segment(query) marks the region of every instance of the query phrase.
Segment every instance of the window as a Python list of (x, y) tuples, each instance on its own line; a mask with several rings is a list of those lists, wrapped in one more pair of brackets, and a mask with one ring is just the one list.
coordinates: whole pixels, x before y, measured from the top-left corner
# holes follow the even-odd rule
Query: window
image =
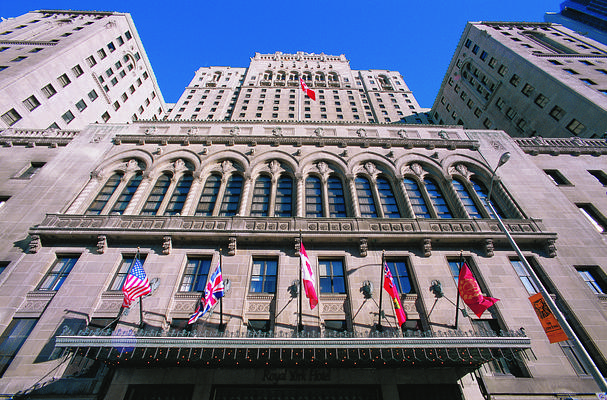
[(439, 218), (452, 218), (452, 215), (436, 181), (432, 178), (428, 177), (424, 179), (424, 183), (429, 195), (431, 203), (433, 204)]
[(92, 55), (88, 57), (84, 60), (86, 61), (88, 66), (91, 67), (92, 67), (97, 64), (96, 60), (95, 59)]
[(529, 84), (525, 84), (521, 91), (525, 96), (529, 97), (534, 90), (534, 87)]
[(200, 216), (212, 216), (220, 186), (221, 186), (221, 178), (217, 175), (211, 175), (207, 180), (203, 189), (201, 197), (195, 213), (195, 215)]
[[(484, 368), (495, 375), (512, 375), (516, 377), (524, 377), (526, 376), (521, 367), (517, 364), (516, 359), (511, 359), (504, 357), (491, 361), (485, 364)], [(479, 334), (486, 335), (499, 336), (501, 329), (496, 319), (479, 319), (477, 320), (471, 320), (473, 331)]]
[(473, 54), (477, 54), (479, 49), (479, 46), (475, 44), (473, 47), (472, 52)]
[[(108, 290), (113, 291), (121, 291), (125, 281), (128, 273), (135, 259), (135, 256), (123, 256), (118, 270), (112, 281)], [(143, 267), (145, 260), (145, 255), (141, 255), (139, 258)]]
[(579, 135), (585, 130), (585, 126), (580, 122), (575, 119), (574, 119), (567, 125), (566, 129), (575, 135)]
[(110, 118), (110, 116), (108, 112), (104, 112), (102, 115), (102, 118), (104, 122), (107, 122)]
[(167, 173), (163, 173), (157, 180), (155, 185), (147, 199), (141, 211), (140, 215), (156, 215), (165, 196), (167, 192), (170, 185), (171, 179)]
[(515, 74), (514, 74), (509, 81), (511, 85), (516, 86), (514, 87), (518, 86), (521, 80), (519, 76)]
[(272, 183), (270, 176), (262, 175), (257, 178), (253, 191), (252, 201), (250, 215), (262, 217), (263, 216), (268, 216), (269, 211), (269, 207), (270, 195)]
[(398, 292), (405, 294), (412, 293), (416, 293), (412, 285), (408, 266), (406, 262), (402, 261), (385, 261), (392, 275), (394, 281), (398, 289)]
[(334, 176), (330, 176), (327, 181), (327, 186), (329, 209), (329, 217), (334, 218), (344, 218), (347, 216), (346, 211), (345, 200), (342, 182), (338, 177)]
[(46, 275), (36, 290), (43, 291), (57, 291), (62, 285), (80, 256), (57, 256), (57, 259), (50, 270)]
[(279, 217), (288, 217), (292, 216), (292, 204), (293, 200), (292, 196), (293, 192), (293, 183), (291, 177), (284, 175), (282, 175), (277, 182), (275, 205), (274, 216)]
[(268, 333), (270, 332), (270, 327), (271, 325), (269, 320), (249, 319), (247, 323), (247, 335), (258, 335)]
[(32, 111), (35, 109), (39, 106), (40, 106), (40, 102), (38, 101), (34, 95), (32, 95), (23, 101), (24, 106), (29, 110), (27, 111)]
[(590, 204), (576, 204), (576, 205), (582, 214), (594, 227), (597, 231), (603, 233), (607, 228), (607, 223), (602, 215)]
[(62, 117), (62, 118), (66, 124), (69, 124), (73, 119), (74, 121), (75, 117), (71, 111), (69, 110), (63, 114)]
[(598, 180), (603, 186), (607, 186), (607, 175), (604, 171), (600, 170), (588, 170), (588, 172)]
[(52, 85), (53, 84), (49, 84), (45, 86), (41, 89), (46, 98), (49, 98), (56, 94), (56, 91)]
[(376, 180), (378, 193), (379, 193), (380, 202), (382, 206), (383, 216), (385, 218), (399, 218), (401, 217), (392, 188), (388, 180), (382, 177), (378, 177)]
[(452, 180), (452, 184), (458, 196), (470, 218), (483, 218), (477, 207), (465, 184), (456, 179)]
[(549, 99), (545, 96), (543, 94), (539, 94), (533, 102), (541, 108), (544, 108), (549, 101)]
[(210, 257), (200, 258), (192, 258), (188, 257), (187, 263), (181, 283), (179, 291), (182, 292), (204, 292), (212, 260)]
[(319, 260), (318, 264), (319, 266), (319, 271), (320, 293), (339, 293), (343, 294), (346, 293), (345, 286), (345, 282), (343, 264), (342, 260)]
[(539, 290), (532, 280), (532, 279), (529, 273), (526, 269), (521, 261), (517, 259), (511, 259), (510, 261), (512, 265), (523, 285), (529, 294), (534, 294), (539, 292)]
[(11, 126), (15, 124), (17, 122), (22, 118), (18, 112), (13, 108), (7, 112), (2, 115), (1, 118), (6, 125)]
[(4, 373), (26, 340), (36, 324), (38, 320), (37, 319), (15, 318), (9, 324), (0, 337), (0, 377), (2, 377)]
[(273, 259), (253, 259), (253, 265), (251, 274), (250, 293), (276, 293), (277, 269), (277, 260)]
[(308, 218), (313, 217), (323, 217), (322, 197), (321, 192), (322, 194), (321, 180), (317, 177), (313, 176), (309, 176), (306, 180), (305, 191), (305, 202), (306, 208), (305, 213)]
[(578, 375), (589, 375), (581, 360), (583, 358), (579, 355), (578, 351), (570, 340), (564, 341), (558, 343), (574, 369)]
[(25, 56), (21, 56), (17, 57), (11, 60), (13, 62), (18, 62), (22, 61), (28, 57)]
[(404, 178), (404, 183), (406, 191), (414, 213), (414, 217), (419, 218), (429, 218), (431, 217), (426, 203), (424, 199), (421, 191), (416, 181), (410, 178)]
[(111, 211), (112, 213), (123, 214), (125, 210), (130, 202), (134, 194), (142, 180), (142, 175), (143, 174), (139, 173), (131, 178), (116, 201)]
[(548, 177), (552, 180), (554, 184), (558, 186), (563, 185), (571, 185), (571, 184), (558, 170), (550, 169), (545, 169), (544, 171)]
[(85, 73), (79, 64), (76, 64), (72, 69), (73, 74), (77, 77), (79, 77)]
[(102, 211), (112, 195), (120, 183), (122, 178), (122, 174), (115, 173), (108, 179), (103, 187), (95, 199), (91, 204), (86, 212), (87, 215), (98, 215), (102, 213)]
[(495, 105), (498, 109), (502, 110), (503, 107), (505, 103), (503, 99), (501, 97), (496, 100)]
[(225, 190), (224, 195), (220, 209), (219, 216), (233, 216), (237, 214), (239, 204), (242, 187), (243, 179), (241, 175), (233, 174), (228, 180)]
[(558, 121), (565, 115), (565, 111), (561, 108), (557, 106), (554, 106), (550, 112), (549, 115), (553, 118)]
[(505, 65), (501, 65), (498, 69), (498, 74), (502, 76), (505, 76), (506, 72), (507, 74), (508, 69)]
[(115, 51), (116, 49), (115, 44), (114, 46), (113, 42), (109, 42), (107, 45), (107, 47), (110, 51), (111, 52)]
[(43, 162), (31, 162), (25, 169), (20, 172), (17, 178), (20, 179), (30, 179), (39, 172), (39, 170), (46, 164)]
[(62, 74), (62, 75), (57, 78), (57, 79), (62, 87), (65, 87), (71, 83), (70, 79), (69, 78), (66, 74)]
[[(479, 180), (475, 178), (471, 178), (470, 180), (475, 193), (480, 200), (481, 204), (485, 205), (484, 206), (491, 219), (495, 217), (489, 206), (487, 202), (487, 196), (488, 194), (485, 185)], [(496, 211), (500, 218), (504, 218), (504, 215), (499, 206), (492, 201), (491, 203)]]
[(179, 180), (167, 205), (164, 215), (178, 215), (181, 213), (192, 183), (193, 181), (193, 176), (190, 174), (184, 174)]
[(370, 183), (368, 179), (360, 176), (355, 178), (355, 183), (356, 189), (360, 210), (361, 217), (366, 218), (377, 218), (377, 213)]
[(84, 111), (87, 107), (87, 106), (83, 99), (81, 99), (75, 104), (77, 108), (80, 112)]
[(511, 107), (506, 111), (506, 117), (511, 120), (515, 117), (517, 113), (515, 109)]

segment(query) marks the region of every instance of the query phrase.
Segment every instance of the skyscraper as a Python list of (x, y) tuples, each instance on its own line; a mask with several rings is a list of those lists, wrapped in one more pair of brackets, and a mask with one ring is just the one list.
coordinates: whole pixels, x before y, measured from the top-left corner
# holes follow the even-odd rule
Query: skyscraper
[(560, 8), (560, 12), (547, 12), (544, 18), (546, 22), (562, 24), (562, 25), (579, 33), (607, 45), (607, 2), (603, 0), (566, 0), (561, 3)]

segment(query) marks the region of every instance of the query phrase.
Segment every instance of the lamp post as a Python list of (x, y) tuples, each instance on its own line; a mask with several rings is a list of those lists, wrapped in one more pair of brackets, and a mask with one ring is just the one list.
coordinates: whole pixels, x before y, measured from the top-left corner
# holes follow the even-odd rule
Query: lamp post
[(491, 202), (491, 194), (496, 172), (498, 168), (507, 162), (510, 158), (510, 153), (506, 152), (501, 156), (497, 166), (492, 172), (491, 182), (486, 202), (502, 230), (505, 234), (518, 256), (524, 268), (539, 291), (564, 331), (572, 342), (575, 348), (578, 352), (582, 363), (591, 374), (602, 392), (607, 392), (607, 383), (591, 358), (579, 340), (567, 321), (558, 308), (556, 304), (535, 273), (524, 256), (508, 230), (506, 228), (502, 220), (494, 208)]

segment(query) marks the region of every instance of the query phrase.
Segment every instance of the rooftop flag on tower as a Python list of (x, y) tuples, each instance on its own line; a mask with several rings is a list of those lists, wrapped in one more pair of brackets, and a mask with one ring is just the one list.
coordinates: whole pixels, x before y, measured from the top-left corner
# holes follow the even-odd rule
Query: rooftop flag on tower
[(313, 90), (309, 89), (307, 85), (300, 76), (300, 81), (301, 87), (304, 93), (310, 98), (315, 101), (315, 93)]
[(207, 281), (204, 293), (201, 297), (199, 304), (193, 315), (189, 318), (188, 324), (194, 323), (201, 317), (214, 307), (218, 300), (224, 296), (224, 284), (222, 276), (221, 267), (220, 263), (218, 261), (217, 267)]
[(315, 279), (314, 274), (311, 267), (311, 264), (304, 247), (303, 242), (301, 242), (300, 247), (300, 255), (302, 274), (302, 279), (305, 292), (306, 296), (309, 300), (311, 309), (314, 309), (318, 303), (318, 299), (315, 288), (314, 283)]
[(129, 308), (132, 302), (136, 299), (150, 293), (151, 289), (147, 276), (138, 257), (135, 258), (123, 285), (124, 300), (122, 306)]

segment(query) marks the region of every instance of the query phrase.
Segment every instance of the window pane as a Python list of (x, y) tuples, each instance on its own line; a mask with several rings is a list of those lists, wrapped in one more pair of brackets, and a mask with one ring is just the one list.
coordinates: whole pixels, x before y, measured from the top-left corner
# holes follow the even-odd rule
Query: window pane
[(377, 187), (385, 218), (401, 218), (398, 208), (394, 194), (391, 186), (387, 179), (378, 176), (377, 181)]
[(86, 214), (91, 215), (99, 215), (120, 183), (122, 175), (118, 174), (113, 174), (108, 180), (99, 193), (86, 212)]
[(321, 182), (319, 178), (311, 176), (306, 179), (306, 187), (305, 191), (306, 197), (306, 208), (305, 212), (307, 217), (322, 217), (323, 213), (322, 209)]
[(454, 188), (459, 198), (467, 212), (470, 218), (482, 218), (482, 216), (478, 210), (470, 194), (464, 184), (459, 181), (454, 179), (452, 182)]
[(173, 215), (180, 214), (182, 210), (191, 186), (193, 179), (192, 175), (187, 174), (181, 177), (178, 182), (173, 193), (169, 202), (166, 209), (165, 214), (169, 215)]
[(356, 177), (355, 182), (360, 209), (361, 217), (376, 218), (377, 216), (375, 205), (371, 188), (369, 181), (363, 177)]
[(211, 263), (211, 258), (194, 258), (192, 259), (188, 259), (188, 263), (185, 270), (180, 289), (183, 292), (203, 292), (207, 279)]
[(258, 177), (254, 187), (250, 215), (263, 217), (264, 216), (268, 216), (269, 204), (271, 188), (271, 181), (270, 177), (262, 175)]
[(336, 177), (332, 176), (328, 178), (327, 187), (328, 191), (329, 211), (329, 216), (335, 218), (343, 218), (347, 217), (346, 212), (345, 199), (341, 180)]
[[(125, 280), (131, 266), (134, 261), (135, 257), (133, 256), (124, 256), (121, 262), (119, 269), (112, 282), (109, 289), (111, 291), (121, 291)], [(143, 266), (145, 259), (143, 256), (140, 256), (140, 261)]]
[(2, 376), (32, 331), (38, 320), (36, 319), (13, 319), (9, 325), (4, 331), (0, 337), (0, 378)]
[(242, 176), (238, 175), (232, 175), (229, 179), (227, 183), (224, 195), (219, 214), (221, 216), (233, 216), (237, 214), (239, 204), (242, 186)]
[(66, 256), (58, 257), (58, 258), (45, 277), (37, 290), (42, 290), (55, 291), (60, 288), (74, 266), (78, 259), (78, 256), (72, 257)]
[(275, 293), (276, 287), (277, 260), (267, 259), (257, 259), (253, 261), (253, 267), (251, 276), (250, 291), (252, 293)]
[[(495, 216), (490, 209), (487, 202), (487, 197), (488, 193), (484, 184), (475, 178), (471, 178), (471, 182), (474, 190), (481, 201), (481, 202), (485, 207), (491, 218), (495, 218)], [(496, 203), (493, 200), (491, 203), (496, 211), (500, 218), (504, 218), (504, 214)]]
[(520, 260), (510, 260), (511, 263), (516, 272), (528, 293), (533, 294), (538, 293), (538, 289), (535, 285), (531, 279), (530, 275), (525, 268), (523, 264)]
[(166, 174), (162, 174), (158, 179), (147, 200), (141, 212), (141, 215), (155, 215), (159, 208), (170, 185), (170, 177)]
[(409, 275), (406, 263), (401, 261), (388, 261), (386, 262), (400, 293), (414, 293), (409, 277)]
[(219, 190), (221, 184), (221, 180), (219, 176), (215, 175), (211, 175), (207, 180), (203, 189), (202, 193), (195, 215), (200, 216), (211, 216), (213, 212)]
[(320, 292), (323, 293), (345, 293), (345, 283), (343, 265), (342, 260), (319, 260), (319, 270)]
[(416, 218), (430, 218), (430, 216), (426, 203), (418, 186), (417, 182), (412, 179), (408, 178), (404, 178), (405, 189), (406, 189), (409, 199), (411, 203), (412, 209)]
[(113, 207), (112, 212), (122, 214), (127, 207), (140, 184), (142, 180), (142, 174), (138, 174), (131, 179), (117, 200)]
[(425, 178), (424, 183), (431, 201), (434, 206), (436, 211), (439, 218), (452, 218), (452, 215), (444, 198), (438, 186), (434, 180), (430, 178)]
[(288, 176), (281, 176), (277, 183), (275, 206), (275, 210), (274, 214), (278, 217), (292, 217), (292, 191), (293, 193), (292, 186), (293, 186), (292, 179)]

